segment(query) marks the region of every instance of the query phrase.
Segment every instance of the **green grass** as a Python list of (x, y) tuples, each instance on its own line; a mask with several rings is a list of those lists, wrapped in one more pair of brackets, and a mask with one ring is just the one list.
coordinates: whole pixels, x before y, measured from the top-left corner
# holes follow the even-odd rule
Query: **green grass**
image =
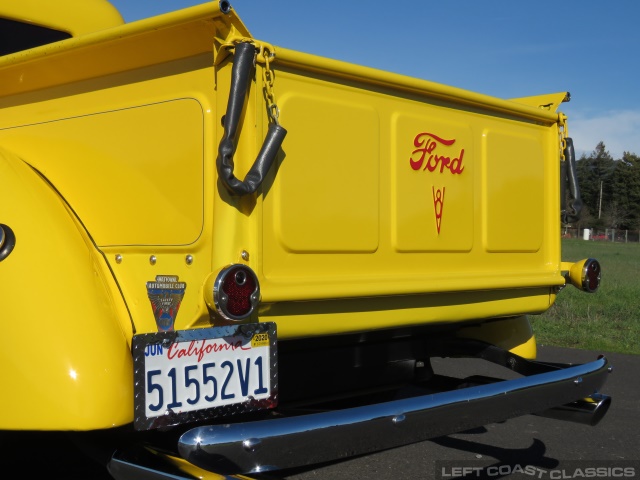
[(640, 282), (638, 278), (640, 271), (640, 243), (615, 243), (574, 239), (566, 239), (562, 244), (564, 261), (575, 261), (586, 258), (596, 258), (602, 266), (602, 280), (600, 288), (593, 294), (585, 293), (569, 285), (560, 292), (555, 304), (543, 315), (530, 317), (539, 344), (612, 352), (640, 354)]

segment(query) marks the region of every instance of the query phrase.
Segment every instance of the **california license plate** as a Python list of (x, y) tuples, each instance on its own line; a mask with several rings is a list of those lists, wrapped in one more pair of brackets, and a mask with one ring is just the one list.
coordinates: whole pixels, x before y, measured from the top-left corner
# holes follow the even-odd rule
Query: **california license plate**
[(147, 430), (156, 428), (275, 407), (277, 403), (277, 343), (275, 323), (260, 323), (177, 331), (142, 334), (133, 336), (134, 384), (134, 427), (138, 430)]

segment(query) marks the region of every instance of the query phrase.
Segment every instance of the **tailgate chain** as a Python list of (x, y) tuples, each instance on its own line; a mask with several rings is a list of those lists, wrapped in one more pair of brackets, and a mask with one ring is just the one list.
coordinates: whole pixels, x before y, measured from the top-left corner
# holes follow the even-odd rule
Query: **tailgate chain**
[(270, 61), (276, 57), (272, 47), (265, 44), (260, 44), (256, 57), (256, 61), (260, 63), (264, 62), (263, 75), (263, 80), (265, 96), (267, 103), (268, 114), (273, 122), (278, 126), (279, 113), (279, 109), (276, 102), (273, 86), (275, 75), (273, 71), (270, 67)]
[(565, 151), (567, 147), (568, 130), (567, 121), (567, 116), (561, 113), (558, 117), (558, 126), (561, 146), (560, 144), (560, 159), (563, 163), (566, 159), (565, 155)]

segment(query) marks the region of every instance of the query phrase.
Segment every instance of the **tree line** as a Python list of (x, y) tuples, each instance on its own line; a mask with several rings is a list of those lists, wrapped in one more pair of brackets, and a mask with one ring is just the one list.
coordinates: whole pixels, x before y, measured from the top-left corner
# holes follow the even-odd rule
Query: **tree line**
[(571, 224), (575, 227), (582, 228), (636, 230), (640, 229), (640, 157), (633, 153), (624, 151), (622, 158), (614, 159), (606, 149), (605, 145), (601, 140), (590, 154), (583, 154), (576, 160), (576, 170), (581, 197), (583, 204), (580, 220)]

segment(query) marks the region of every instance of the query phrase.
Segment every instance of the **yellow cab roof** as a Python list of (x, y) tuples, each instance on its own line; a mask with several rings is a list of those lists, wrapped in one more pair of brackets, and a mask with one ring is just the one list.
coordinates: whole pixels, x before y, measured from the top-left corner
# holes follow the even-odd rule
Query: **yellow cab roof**
[(33, 0), (21, 0), (17, 1), (0, 1), (0, 17), (20, 22), (27, 23), (69, 33), (73, 37), (88, 33), (97, 31), (120, 25), (124, 23), (122, 16), (114, 6), (106, 0), (57, 0), (53, 1)]

